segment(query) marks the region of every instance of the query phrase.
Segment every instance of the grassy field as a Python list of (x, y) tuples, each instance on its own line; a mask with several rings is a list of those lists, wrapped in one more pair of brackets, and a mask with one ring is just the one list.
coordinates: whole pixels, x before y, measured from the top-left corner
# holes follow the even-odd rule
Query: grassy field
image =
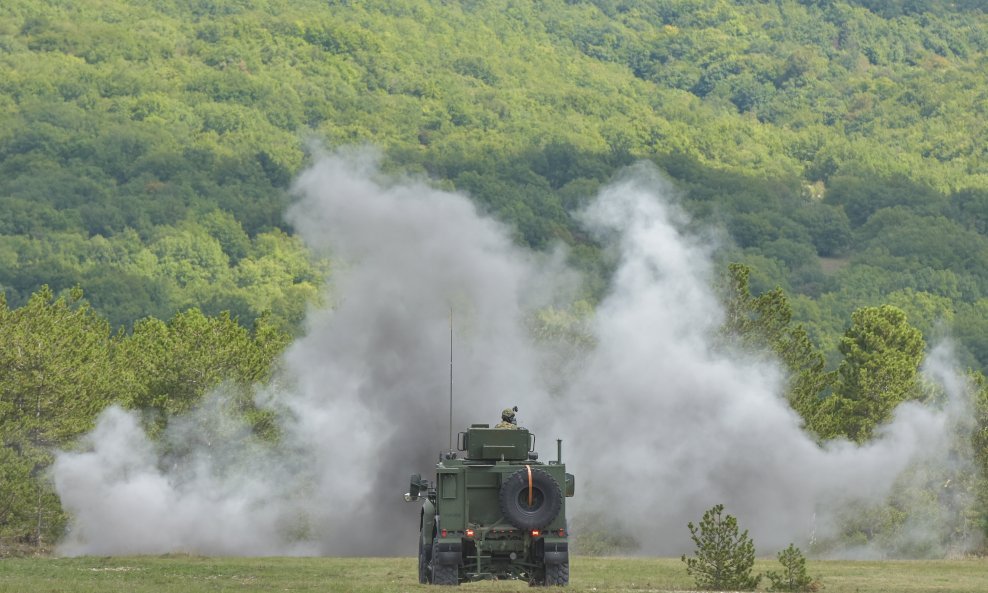
[[(437, 589), (418, 584), (414, 558), (216, 558), (181, 556), (154, 557), (10, 558), (0, 560), (0, 593), (181, 593), (243, 591), (340, 592), (352, 593), (430, 591)], [(808, 560), (808, 572), (819, 579), (825, 593), (867, 593), (956, 592), (983, 593), (988, 591), (988, 560), (858, 562)], [(693, 585), (680, 559), (618, 558), (577, 558), (571, 562), (571, 593), (689, 591)], [(470, 583), (461, 587), (462, 591), (531, 591), (527, 584), (515, 581)], [(756, 572), (779, 571), (780, 564), (767, 558), (756, 563)], [(764, 578), (760, 591), (769, 585)]]

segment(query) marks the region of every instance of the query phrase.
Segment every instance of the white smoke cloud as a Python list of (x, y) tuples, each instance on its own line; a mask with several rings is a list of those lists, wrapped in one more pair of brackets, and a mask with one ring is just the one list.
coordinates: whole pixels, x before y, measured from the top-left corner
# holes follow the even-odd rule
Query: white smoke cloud
[(665, 184), (646, 169), (606, 189), (587, 214), (587, 220), (605, 236), (618, 236), (622, 258), (609, 295), (598, 309), (596, 319), (597, 346), (585, 371), (572, 384), (568, 400), (581, 414), (563, 416), (570, 432), (577, 429), (570, 461), (585, 485), (578, 509), (607, 509), (617, 527), (630, 530), (648, 551), (664, 554), (684, 553), (685, 524), (719, 502), (725, 504), (763, 549), (778, 549), (829, 527), (847, 501), (884, 498), (895, 480), (918, 453), (944, 452), (945, 415), (913, 404), (901, 406), (894, 420), (875, 441), (860, 447), (839, 440), (822, 449), (801, 429), (799, 417), (781, 397), (783, 376), (776, 366), (719, 350), (713, 346), (723, 313), (712, 291), (709, 248), (682, 234), (682, 215), (662, 199)]
[[(585, 215), (586, 223), (617, 250), (620, 260), (609, 292), (590, 322), (595, 345), (561, 377), (544, 371), (560, 368), (559, 356), (532, 340), (525, 321), (539, 307), (571, 299), (572, 274), (560, 266), (560, 257), (533, 255), (514, 246), (505, 227), (479, 214), (466, 196), (434, 189), (419, 181), (389, 179), (378, 171), (372, 154), (324, 155), (296, 181), (297, 201), (287, 216), (309, 245), (337, 261), (331, 288), (334, 308), (310, 312), (306, 334), (286, 352), (283, 374), (260, 397), (277, 411), (283, 439), (277, 451), (263, 448), (212, 404), (172, 425), (160, 443), (150, 443), (132, 413), (111, 407), (81, 451), (60, 453), (54, 468), (55, 485), (74, 522), (60, 550), (64, 554), (120, 554), (183, 551), (211, 554), (414, 554), (417, 509), (399, 500), (411, 472), (429, 473), (439, 451), (448, 447), (449, 315), (455, 319), (455, 428), (498, 420), (499, 409), (515, 404), (545, 450), (556, 436), (566, 439), (568, 469), (578, 477), (570, 517), (598, 513), (609, 526), (640, 541), (644, 553), (678, 554), (692, 549), (685, 524), (720, 502), (751, 532), (760, 550), (777, 549), (830, 528), (846, 500), (881, 500), (916, 455), (945, 453), (948, 414), (915, 405), (901, 405), (893, 422), (868, 446), (832, 442), (822, 449), (801, 430), (799, 418), (781, 396), (784, 377), (778, 366), (714, 346), (723, 313), (712, 289), (711, 242), (684, 233), (685, 218), (666, 198), (670, 189), (653, 169), (640, 165), (603, 191)], [(190, 450), (176, 466), (162, 450)]]
[[(388, 554), (407, 550), (414, 539), (395, 536), (416, 523), (414, 511), (400, 499), (411, 473), (433, 467), (437, 452), (448, 447), (449, 319), (452, 309), (457, 324), (455, 426), (495, 419), (503, 407), (541, 396), (535, 380), (538, 362), (522, 323), (532, 295), (550, 294), (540, 287), (555, 275), (549, 258), (536, 266), (536, 257), (515, 247), (502, 225), (480, 215), (465, 196), (432, 189), (421, 183), (380, 180), (371, 154), (357, 154), (346, 157), (326, 157), (300, 176), (296, 184), (297, 202), (287, 215), (311, 247), (340, 262), (332, 285), (334, 308), (310, 313), (306, 333), (286, 352), (283, 373), (260, 398), (278, 412), (283, 439), (278, 451), (244, 447), (243, 436), (191, 448), (194, 454), (178, 468), (169, 467), (160, 450), (186, 449), (198, 434), (217, 432), (215, 417), (222, 416), (223, 405), (211, 405), (169, 427), (161, 447), (153, 448), (136, 428), (136, 421), (122, 410), (109, 410), (88, 440), (92, 452), (60, 454), (53, 474), (64, 506), (75, 519), (62, 553), (127, 553), (178, 550), (220, 554), (263, 553)], [(104, 503), (120, 492), (133, 493), (132, 476), (147, 476), (144, 489), (133, 494), (128, 512), (117, 515)], [(231, 537), (202, 537), (201, 532), (226, 530)], [(92, 471), (123, 464), (129, 471)], [(259, 525), (256, 508), (269, 516)], [(300, 531), (309, 541), (297, 544)], [(135, 519), (148, 528), (131, 527)]]
[[(195, 451), (184, 468), (172, 466), (162, 469), (163, 457), (149, 441), (134, 415), (114, 406), (104, 411), (96, 428), (85, 440), (88, 447), (85, 452), (59, 455), (53, 467), (57, 488), (73, 518), (71, 529), (58, 550), (64, 554), (142, 554), (200, 550), (215, 554), (263, 555), (281, 553), (304, 553), (305, 547), (286, 540), (289, 525), (285, 514), (291, 509), (266, 502), (287, 500), (262, 456), (253, 459), (254, 469), (265, 468), (268, 472), (254, 472), (244, 467), (233, 473), (223, 473), (210, 455), (211, 447), (206, 446)], [(173, 429), (173, 436), (182, 430)]]

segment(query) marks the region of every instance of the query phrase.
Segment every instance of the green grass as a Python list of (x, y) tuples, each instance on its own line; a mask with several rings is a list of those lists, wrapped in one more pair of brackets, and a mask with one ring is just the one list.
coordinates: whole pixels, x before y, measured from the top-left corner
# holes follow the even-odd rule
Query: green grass
[[(414, 558), (216, 558), (169, 555), (160, 557), (10, 558), (0, 560), (0, 593), (168, 593), (281, 591), (366, 593), (377, 592), (437, 591), (434, 587), (418, 585)], [(988, 590), (988, 559), (925, 561), (886, 561), (882, 562), (818, 561), (810, 559), (807, 563), (809, 574), (820, 579), (823, 593), (915, 593), (922, 592), (983, 593)], [(653, 593), (690, 590), (694, 586), (680, 559), (618, 558), (575, 558), (572, 563), (570, 593), (624, 592)], [(460, 588), (464, 591), (532, 591), (524, 582), (507, 581), (471, 583)], [(766, 559), (757, 562), (755, 571), (781, 570), (776, 560)], [(762, 590), (769, 584), (763, 579)]]

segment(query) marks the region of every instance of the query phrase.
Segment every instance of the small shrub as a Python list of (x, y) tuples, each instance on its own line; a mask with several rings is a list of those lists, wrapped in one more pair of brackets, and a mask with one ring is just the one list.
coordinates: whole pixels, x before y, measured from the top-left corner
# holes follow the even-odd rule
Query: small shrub
[(684, 554), (681, 559), (687, 564), (687, 572), (694, 578), (699, 589), (714, 590), (754, 590), (762, 575), (751, 576), (755, 555), (754, 545), (746, 530), (740, 533), (736, 519), (732, 515), (721, 516), (723, 505), (718, 504), (704, 513), (698, 528), (691, 521), (688, 525), (693, 540), (697, 547), (696, 556), (688, 559)]
[(800, 592), (814, 591), (819, 588), (812, 578), (807, 575), (804, 556), (799, 549), (790, 544), (788, 548), (780, 552), (777, 557), (783, 568), (782, 573), (771, 572), (765, 573), (771, 584), (768, 590), (779, 592), (783, 591)]

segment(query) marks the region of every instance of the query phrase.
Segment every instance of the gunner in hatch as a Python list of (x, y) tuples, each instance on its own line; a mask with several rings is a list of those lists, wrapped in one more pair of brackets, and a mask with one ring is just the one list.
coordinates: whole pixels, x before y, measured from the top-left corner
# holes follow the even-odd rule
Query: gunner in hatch
[(516, 413), (519, 407), (515, 406), (511, 408), (504, 409), (501, 417), (502, 421), (493, 428), (504, 429), (518, 429), (517, 424)]

